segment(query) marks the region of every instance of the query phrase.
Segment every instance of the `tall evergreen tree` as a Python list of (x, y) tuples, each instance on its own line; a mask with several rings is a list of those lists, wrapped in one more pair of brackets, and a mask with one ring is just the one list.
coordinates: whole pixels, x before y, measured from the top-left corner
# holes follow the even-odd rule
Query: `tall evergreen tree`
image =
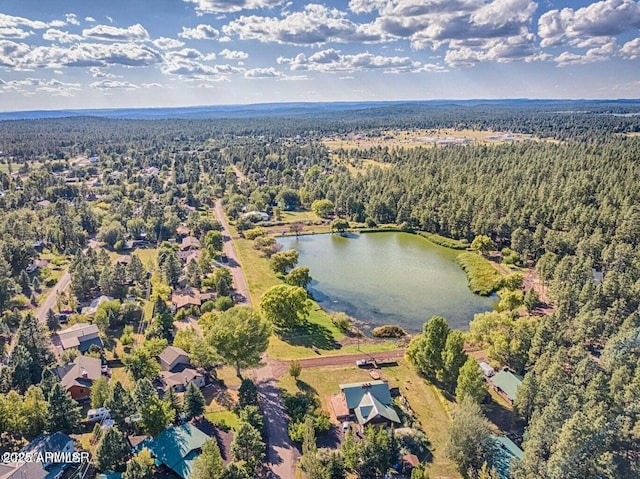
[(75, 432), (81, 420), (81, 408), (78, 404), (64, 388), (61, 383), (57, 382), (53, 387), (49, 396), (49, 407), (48, 430), (52, 432), (61, 431), (67, 433)]
[(187, 387), (184, 396), (184, 412), (188, 419), (200, 416), (204, 413), (205, 405), (206, 404), (204, 396), (200, 390), (192, 380)]

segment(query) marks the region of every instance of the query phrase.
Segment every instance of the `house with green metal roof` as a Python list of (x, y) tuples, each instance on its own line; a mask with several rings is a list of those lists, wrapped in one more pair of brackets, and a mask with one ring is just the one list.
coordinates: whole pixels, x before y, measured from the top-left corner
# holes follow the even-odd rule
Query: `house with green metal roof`
[(156, 437), (147, 439), (138, 444), (135, 449), (138, 452), (146, 447), (154, 458), (156, 467), (166, 467), (182, 478), (189, 479), (190, 477), (194, 460), (200, 455), (201, 449), (209, 436), (191, 424), (187, 423), (179, 426), (172, 426), (168, 427)]
[(512, 440), (507, 437), (501, 436), (491, 436), (491, 438), (494, 442), (495, 446), (493, 457), (491, 461), (491, 467), (495, 469), (501, 479), (509, 479), (511, 466), (516, 461), (521, 461), (523, 456), (523, 452)]
[(356, 420), (360, 425), (377, 424), (382, 424), (389, 425), (393, 423), (399, 424), (400, 420), (396, 411), (393, 405), (389, 387), (387, 383), (377, 379), (376, 381), (357, 383), (344, 384), (340, 385), (341, 394), (335, 397), (332, 402), (335, 414), (338, 420)]
[(489, 378), (488, 381), (494, 390), (509, 403), (513, 404), (516, 398), (517, 391), (522, 382), (523, 378), (506, 368)]

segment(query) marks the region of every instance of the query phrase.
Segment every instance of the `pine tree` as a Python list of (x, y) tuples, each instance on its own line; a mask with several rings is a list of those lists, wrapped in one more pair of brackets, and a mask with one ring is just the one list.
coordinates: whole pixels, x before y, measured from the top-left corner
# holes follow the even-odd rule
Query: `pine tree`
[(200, 416), (204, 413), (205, 405), (205, 400), (204, 396), (200, 390), (195, 384), (194, 382), (190, 382), (187, 387), (184, 396), (184, 412), (188, 419)]
[(105, 407), (109, 409), (111, 417), (118, 425), (123, 426), (126, 418), (134, 414), (135, 410), (134, 402), (129, 391), (125, 389), (119, 381), (116, 381), (114, 385), (110, 388), (110, 393), (104, 405)]
[(244, 461), (247, 472), (253, 473), (257, 464), (263, 459), (265, 452), (265, 445), (261, 437), (260, 432), (248, 423), (241, 422), (237, 430), (231, 446), (231, 452), (235, 461)]
[(60, 329), (60, 324), (56, 315), (53, 311), (54, 310), (49, 309), (47, 312), (46, 321), (47, 327), (48, 327), (50, 331), (54, 332)]
[(111, 470), (122, 463), (122, 459), (128, 452), (124, 441), (124, 437), (116, 425), (105, 430), (97, 445), (95, 456), (96, 468), (101, 471)]
[(48, 431), (62, 431), (68, 433), (74, 432), (77, 428), (81, 420), (81, 408), (78, 404), (63, 387), (61, 383), (57, 382), (53, 387), (49, 396), (49, 406)]
[(194, 462), (191, 475), (191, 479), (221, 479), (223, 472), (223, 462), (220, 451), (215, 438), (211, 438), (206, 440), (202, 448), (202, 452)]

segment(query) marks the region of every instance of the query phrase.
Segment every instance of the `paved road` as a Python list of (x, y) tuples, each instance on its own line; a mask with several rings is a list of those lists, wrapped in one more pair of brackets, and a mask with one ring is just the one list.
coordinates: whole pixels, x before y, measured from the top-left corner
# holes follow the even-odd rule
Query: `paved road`
[(45, 323), (46, 321), (47, 313), (49, 309), (54, 310), (55, 308), (58, 293), (62, 293), (69, 286), (71, 279), (69, 271), (65, 269), (65, 271), (56, 284), (49, 292), (44, 302), (40, 305), (36, 311), (36, 316), (41, 323)]
[(292, 445), (288, 435), (288, 420), (272, 368), (272, 363), (269, 359), (266, 365), (256, 371), (257, 385), (263, 411), (268, 440), (267, 451), (267, 461), (275, 477), (282, 479), (291, 479), (296, 477), (296, 470), (299, 451)]
[(215, 202), (215, 213), (218, 220), (221, 224), (223, 229), (222, 233), (224, 238), (223, 253), (228, 257), (228, 262), (225, 266), (229, 267), (231, 271), (236, 292), (240, 294), (244, 299), (243, 303), (251, 306), (251, 299), (247, 281), (239, 261), (239, 259), (233, 243), (228, 222), (224, 214), (221, 201), (219, 200)]

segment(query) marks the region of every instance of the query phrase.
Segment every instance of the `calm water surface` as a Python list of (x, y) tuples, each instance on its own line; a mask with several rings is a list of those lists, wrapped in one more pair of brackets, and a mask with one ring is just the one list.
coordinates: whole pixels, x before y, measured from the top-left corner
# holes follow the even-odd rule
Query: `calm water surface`
[(315, 299), (326, 309), (333, 311), (343, 311), (373, 327), (384, 324), (396, 324), (411, 332), (419, 331), (425, 321), (435, 314), (445, 317), (452, 328), (466, 330), (475, 313), (489, 311), (495, 299), (475, 295), (468, 288), (465, 274), (455, 262), (455, 258), (459, 252), (440, 247), (418, 236), (407, 233), (385, 232), (379, 233), (338, 235), (330, 234), (278, 238), (284, 249), (297, 249), (300, 255), (299, 265), (309, 267), (313, 281), (309, 288)]

